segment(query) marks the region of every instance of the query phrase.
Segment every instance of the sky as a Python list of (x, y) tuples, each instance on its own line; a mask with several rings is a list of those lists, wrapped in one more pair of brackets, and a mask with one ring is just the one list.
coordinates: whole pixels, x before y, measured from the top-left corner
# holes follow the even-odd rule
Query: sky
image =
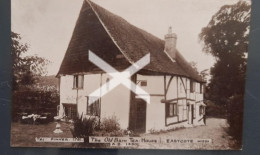
[[(199, 38), (198, 36), (202, 28), (208, 25), (211, 18), (223, 5), (236, 3), (239, 0), (91, 0), (95, 3), (127, 20), (130, 23), (162, 39), (167, 32), (170, 25), (177, 36), (177, 48), (182, 54), (188, 62), (192, 61), (197, 63), (197, 67), (199, 71), (210, 68), (214, 63), (214, 58), (210, 55), (205, 54), (202, 50), (203, 46), (203, 42), (199, 42)], [(83, 3), (83, 0), (11, 0), (11, 27), (12, 31), (20, 34), (22, 38), (22, 43), (28, 43), (30, 47), (26, 55), (37, 55), (46, 58), (52, 62), (47, 66), (48, 75), (56, 75), (64, 56), (74, 29), (76, 21), (79, 15), (80, 9)]]

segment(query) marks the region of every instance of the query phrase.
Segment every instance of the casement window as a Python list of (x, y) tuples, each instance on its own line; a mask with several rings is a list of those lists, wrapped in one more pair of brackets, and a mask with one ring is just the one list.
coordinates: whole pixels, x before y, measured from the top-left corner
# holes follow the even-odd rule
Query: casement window
[(84, 79), (84, 75), (74, 75), (73, 85), (73, 89), (83, 89)]
[(69, 119), (73, 119), (77, 117), (77, 108), (76, 104), (63, 104), (65, 116)]
[(191, 93), (195, 92), (195, 85), (196, 83), (194, 81), (190, 80), (190, 91)]
[[(100, 99), (97, 97), (87, 97), (87, 115), (95, 116), (99, 116), (100, 112)], [(90, 104), (90, 101), (94, 100), (95, 100), (95, 102)]]
[(166, 116), (169, 117), (177, 116), (177, 103), (167, 103), (166, 106)]
[(201, 82), (200, 84), (200, 92), (202, 95), (204, 88), (204, 86)]
[(193, 106), (193, 117), (195, 120), (196, 116), (196, 106)]
[(144, 80), (140, 82), (140, 85), (143, 86), (147, 86), (147, 82), (148, 81)]

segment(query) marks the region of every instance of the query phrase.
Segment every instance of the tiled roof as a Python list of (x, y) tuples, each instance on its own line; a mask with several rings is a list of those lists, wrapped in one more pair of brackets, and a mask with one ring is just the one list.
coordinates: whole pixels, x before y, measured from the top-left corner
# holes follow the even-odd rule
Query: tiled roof
[[(122, 53), (126, 59), (130, 64), (136, 62), (148, 53), (150, 53), (150, 63), (143, 70), (164, 74), (177, 75), (188, 77), (200, 82), (204, 82), (198, 74), (183, 57), (179, 52), (177, 52), (175, 61), (172, 61), (167, 55), (164, 50), (164, 41), (145, 31), (132, 25), (122, 18), (112, 13), (92, 2), (88, 0), (85, 0), (83, 4), (72, 38), (58, 74), (68, 74), (80, 72), (87, 72), (91, 71), (91, 66), (94, 66), (88, 62), (87, 55), (89, 49), (93, 46), (90, 42), (98, 44), (93, 51), (98, 48), (111, 52), (113, 50), (119, 52), (115, 54)], [(79, 59), (81, 59), (85, 56), (84, 62), (79, 61), (77, 62), (69, 55), (73, 55)], [(95, 38), (101, 37), (101, 31), (103, 38), (103, 43), (99, 40), (94, 41), (93, 39)], [(94, 30), (98, 34), (91, 34)], [(99, 54), (101, 56), (109, 52)], [(116, 64), (112, 60), (110, 64)], [(107, 50), (108, 46), (112, 49)], [(91, 37), (90, 35), (95, 35), (95, 37)], [(113, 54), (109, 53), (111, 57)], [(91, 29), (92, 24), (92, 31)]]

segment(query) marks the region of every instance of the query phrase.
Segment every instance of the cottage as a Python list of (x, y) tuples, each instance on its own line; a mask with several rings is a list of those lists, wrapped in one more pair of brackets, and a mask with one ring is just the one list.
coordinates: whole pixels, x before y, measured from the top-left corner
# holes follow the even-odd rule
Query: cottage
[[(100, 120), (105, 117), (116, 116), (119, 121), (121, 128), (133, 130), (139, 132), (148, 132), (152, 130), (159, 130), (183, 126), (204, 125), (203, 119), (205, 108), (203, 101), (203, 87), (204, 81), (192, 67), (187, 62), (176, 48), (177, 35), (173, 33), (171, 27), (165, 37), (164, 41), (130, 24), (125, 20), (88, 0), (85, 0), (82, 7), (69, 45), (57, 75), (60, 85), (60, 95), (59, 116), (62, 117), (74, 118), (78, 115), (89, 116), (95, 116)], [(89, 61), (88, 52), (90, 50), (109, 64), (119, 71), (122, 71), (140, 59), (148, 53), (150, 53), (150, 63), (131, 77), (131, 81), (150, 94), (150, 104), (139, 98), (129, 89), (121, 85), (118, 86), (102, 97), (98, 96), (94, 104), (89, 104), (90, 94), (101, 86), (106, 84), (109, 89), (107, 82), (112, 79), (108, 74)]]

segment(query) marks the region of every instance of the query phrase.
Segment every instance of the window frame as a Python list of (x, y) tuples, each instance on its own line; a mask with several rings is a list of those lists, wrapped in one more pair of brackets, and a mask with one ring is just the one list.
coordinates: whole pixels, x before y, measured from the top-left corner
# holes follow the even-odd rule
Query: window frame
[[(73, 89), (84, 89), (84, 75), (82, 74), (77, 74), (79, 75), (74, 75), (73, 78)], [(81, 80), (80, 82), (80, 78), (78, 77), (82, 77)]]
[(70, 119), (73, 119), (77, 117), (77, 105), (75, 104), (69, 104), (63, 103), (62, 106), (63, 104), (64, 112), (65, 116)]
[(204, 86), (201, 82), (200, 84), (200, 94), (202, 94), (204, 90)]
[[(99, 118), (101, 109), (100, 103), (100, 99), (99, 97), (95, 97), (98, 98), (95, 102), (90, 105), (89, 106), (89, 101), (90, 97), (88, 95), (87, 98), (87, 104), (86, 111), (86, 115), (94, 116), (98, 116)], [(95, 108), (97, 109), (94, 109)]]
[(147, 83), (148, 85), (147, 80), (141, 80), (140, 82), (140, 86), (145, 87), (147, 87)]
[(196, 84), (195, 81), (191, 80), (190, 81), (190, 93), (194, 93), (195, 91)]
[[(178, 107), (177, 103), (166, 103), (166, 117), (170, 118), (168, 117), (174, 117), (178, 116)], [(172, 115), (171, 112), (171, 108), (172, 110)], [(171, 106), (172, 104), (172, 108)]]

